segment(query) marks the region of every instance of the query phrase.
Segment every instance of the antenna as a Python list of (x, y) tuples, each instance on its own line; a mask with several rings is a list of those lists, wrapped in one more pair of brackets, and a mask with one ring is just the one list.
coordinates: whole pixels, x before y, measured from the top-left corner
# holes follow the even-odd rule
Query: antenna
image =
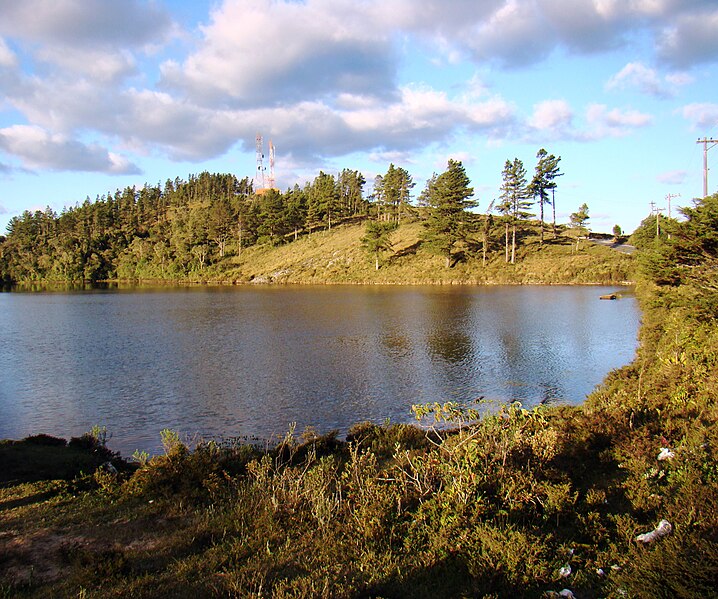
[(275, 147), (271, 139), (269, 142), (269, 150), (270, 172), (268, 182), (268, 188), (275, 188), (275, 169), (274, 171), (275, 163)]
[[(265, 188), (265, 169), (263, 165), (263, 160), (264, 156), (263, 151), (263, 139), (262, 135), (258, 133), (256, 136), (256, 159), (257, 163), (255, 177), (257, 190)], [(271, 141), (270, 146), (271, 148)]]

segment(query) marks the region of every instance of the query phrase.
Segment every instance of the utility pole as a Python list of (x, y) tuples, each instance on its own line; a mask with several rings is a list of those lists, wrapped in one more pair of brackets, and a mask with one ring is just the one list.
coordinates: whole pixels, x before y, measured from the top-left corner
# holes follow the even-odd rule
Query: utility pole
[(672, 198), (681, 197), (681, 194), (672, 194), (668, 193), (666, 197), (668, 208), (668, 216), (670, 219), (672, 215), (671, 212), (671, 200)]
[(651, 209), (651, 213), (656, 215), (656, 237), (658, 238), (660, 235), (660, 213), (664, 211), (664, 209), (657, 208), (656, 203), (654, 201), (650, 202)]
[(718, 144), (718, 140), (711, 138), (704, 137), (702, 140), (698, 139), (696, 143), (702, 143), (704, 146), (704, 178), (703, 197), (708, 197), (708, 167), (707, 154), (708, 150), (712, 148)]

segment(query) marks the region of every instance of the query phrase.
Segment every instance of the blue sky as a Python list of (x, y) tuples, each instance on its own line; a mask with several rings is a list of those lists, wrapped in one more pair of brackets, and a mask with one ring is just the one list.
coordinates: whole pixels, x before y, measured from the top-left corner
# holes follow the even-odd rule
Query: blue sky
[[(593, 231), (610, 231), (615, 223), (630, 232), (656, 207), (685, 205), (703, 191), (703, 151), (696, 139), (718, 136), (718, 4), (711, 0), (157, 0), (0, 0), (0, 232), (14, 214), (49, 206), (56, 210), (127, 186), (161, 182), (205, 170), (251, 177), (255, 174), (255, 137), (258, 132), (275, 143), (277, 185), (283, 189), (312, 179), (322, 170), (359, 169), (370, 182), (393, 162), (413, 174), (416, 196), (432, 173), (444, 171), (448, 157), (463, 160), (483, 211), (499, 193), (503, 163), (518, 156), (532, 174), (540, 147), (562, 158), (556, 198), (558, 219), (562, 222), (585, 201), (589, 207)], [(718, 150), (709, 151), (709, 193), (718, 190)]]

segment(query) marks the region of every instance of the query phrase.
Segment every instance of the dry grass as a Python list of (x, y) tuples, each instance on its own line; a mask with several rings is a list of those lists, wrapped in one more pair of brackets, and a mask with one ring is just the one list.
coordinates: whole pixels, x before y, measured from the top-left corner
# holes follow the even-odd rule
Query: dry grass
[(241, 257), (232, 257), (208, 269), (204, 275), (205, 279), (237, 282), (303, 284), (583, 284), (621, 284), (632, 278), (633, 259), (607, 248), (586, 243), (576, 252), (574, 240), (566, 236), (539, 245), (537, 236), (527, 235), (518, 251), (516, 265), (506, 264), (500, 238), (495, 240), (486, 265), (482, 264), (480, 243), (476, 241), (457, 249), (455, 263), (447, 270), (444, 259), (427, 251), (421, 241), (423, 229), (421, 223), (410, 223), (401, 226), (392, 237), (393, 250), (385, 256), (381, 268), (375, 271), (373, 258), (362, 248), (361, 239), (365, 233), (364, 224), (344, 224), (327, 231), (316, 232), (285, 245), (254, 247), (244, 250)]

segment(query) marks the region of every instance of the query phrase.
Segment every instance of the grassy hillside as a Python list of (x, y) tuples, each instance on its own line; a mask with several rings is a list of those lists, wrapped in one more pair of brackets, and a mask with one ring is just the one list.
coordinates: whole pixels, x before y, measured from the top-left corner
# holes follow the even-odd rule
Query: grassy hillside
[(224, 282), (345, 284), (619, 284), (632, 278), (633, 260), (629, 256), (583, 241), (577, 251), (574, 238), (567, 235), (548, 240), (541, 246), (534, 230), (521, 241), (515, 265), (505, 263), (501, 232), (495, 232), (485, 267), (482, 262), (481, 244), (477, 241), (458, 249), (456, 261), (452, 268), (446, 268), (444, 259), (427, 251), (421, 242), (422, 226), (419, 222), (402, 225), (392, 236), (392, 250), (384, 255), (382, 267), (377, 272), (373, 259), (362, 246), (361, 240), (365, 233), (365, 224), (344, 224), (327, 231), (315, 232), (285, 245), (247, 248), (240, 257), (233, 256), (199, 273), (198, 280)]

